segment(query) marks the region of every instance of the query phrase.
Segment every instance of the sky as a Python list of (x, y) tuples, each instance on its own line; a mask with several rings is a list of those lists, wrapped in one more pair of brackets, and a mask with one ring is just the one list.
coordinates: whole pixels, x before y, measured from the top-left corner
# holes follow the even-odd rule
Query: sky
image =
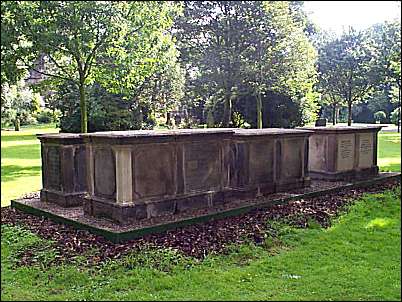
[(309, 15), (313, 22), (323, 29), (327, 30), (331, 30), (338, 34), (342, 33), (343, 26), (347, 29), (349, 25), (360, 30), (368, 27), (371, 25), (385, 21), (391, 21), (396, 18), (401, 19), (401, 2), (395, 1), (305, 1), (304, 4), (305, 10)]

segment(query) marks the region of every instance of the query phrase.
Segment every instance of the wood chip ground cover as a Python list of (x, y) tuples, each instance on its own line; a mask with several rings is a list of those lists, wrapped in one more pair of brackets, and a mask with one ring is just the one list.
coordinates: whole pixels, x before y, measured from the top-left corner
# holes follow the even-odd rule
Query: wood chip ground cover
[[(118, 259), (134, 251), (150, 247), (171, 248), (177, 250), (186, 256), (202, 259), (211, 253), (226, 253), (228, 246), (241, 244), (252, 241), (256, 244), (262, 244), (267, 237), (275, 238), (277, 234), (275, 222), (285, 222), (291, 226), (303, 228), (318, 224), (322, 227), (329, 227), (333, 218), (343, 212), (364, 193), (375, 193), (400, 186), (400, 181), (392, 180), (366, 188), (362, 188), (342, 191), (317, 197), (292, 201), (284, 205), (276, 205), (268, 209), (258, 209), (242, 215), (185, 227), (158, 234), (149, 235), (119, 244), (110, 242), (101, 236), (95, 235), (87, 231), (74, 229), (73, 227), (56, 223), (49, 219), (30, 215), (9, 207), (1, 208), (1, 225), (21, 226), (42, 238), (51, 241), (44, 245), (34, 245), (28, 249), (24, 249), (16, 256), (18, 262), (14, 265), (32, 265), (39, 264), (45, 260), (40, 255), (46, 250), (51, 249), (54, 255), (51, 259), (47, 259), (46, 265), (59, 265), (63, 263), (69, 263), (75, 259), (80, 259), (80, 264), (92, 266), (101, 264), (110, 259)], [(25, 197), (30, 198), (38, 193), (32, 193)]]

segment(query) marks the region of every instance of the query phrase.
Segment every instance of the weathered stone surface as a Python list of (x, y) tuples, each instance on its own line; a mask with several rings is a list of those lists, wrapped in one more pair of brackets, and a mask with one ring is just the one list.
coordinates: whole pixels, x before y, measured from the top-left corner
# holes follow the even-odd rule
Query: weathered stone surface
[(257, 184), (271, 182), (273, 181), (273, 170), (274, 140), (265, 140), (263, 141), (254, 141), (249, 144), (249, 172), (250, 182), (253, 184)]
[(287, 139), (285, 138), (280, 140), (281, 148), (281, 167), (279, 176), (282, 183), (294, 182), (294, 179), (298, 179), (303, 177), (303, 162), (304, 152), (303, 154), (304, 146), (304, 140), (299, 138), (295, 138)]
[(94, 156), (93, 160), (94, 164), (94, 182), (95, 196), (106, 198), (115, 198), (116, 192), (116, 184), (115, 157), (111, 148), (109, 147), (99, 147), (94, 150)]
[(195, 143), (185, 144), (184, 149), (185, 170), (184, 174), (185, 176), (185, 192), (190, 193), (196, 191), (218, 190), (220, 186), (220, 179), (222, 176), (221, 165), (220, 150), (218, 142), (214, 141), (207, 144)]
[(358, 141), (358, 146), (359, 150), (358, 155), (359, 155), (358, 160), (358, 168), (369, 168), (373, 166), (373, 157), (374, 137), (373, 133), (362, 133), (357, 135)]
[(48, 202), (53, 202), (61, 205), (67, 207), (78, 205), (82, 203), (82, 196), (87, 192), (86, 171), (86, 150), (82, 138), (76, 134), (51, 134), (47, 135), (37, 135), (41, 142), (42, 170), (42, 179), (43, 187), (41, 195), (42, 200)]
[(61, 169), (60, 154), (60, 150), (59, 146), (47, 146), (46, 164), (45, 162), (45, 164), (47, 168), (46, 179), (47, 177), (47, 186), (51, 189), (60, 191), (61, 189)]
[[(60, 161), (62, 166), (71, 163), (72, 170), (61, 171), (61, 184), (70, 193), (84, 188), (79, 184), (84, 182), (87, 193), (84, 203), (84, 210), (87, 215), (107, 217), (122, 224), (135, 220), (174, 214), (264, 195), (280, 190), (302, 187), (308, 184), (307, 166), (308, 154), (307, 138), (311, 132), (306, 130), (270, 129), (247, 130), (243, 129), (188, 129), (173, 131), (115, 131), (84, 134), (76, 136), (60, 135), (60, 140), (70, 140), (70, 145), (63, 144)], [(47, 139), (57, 142), (57, 135), (53, 135)], [(79, 143), (75, 147), (71, 143), (75, 138)], [(48, 154), (46, 150), (43, 156), (46, 162)], [(84, 161), (84, 165), (79, 164)]]
[(352, 170), (354, 166), (355, 154), (355, 134), (339, 134), (337, 138), (338, 145), (337, 150), (338, 150), (337, 155), (337, 161), (336, 168), (337, 166), (337, 171), (343, 171)]
[(318, 179), (341, 180), (351, 180), (371, 177), (378, 174), (377, 157), (377, 134), (380, 130), (382, 126), (355, 126), (351, 127), (325, 127), (305, 128), (315, 132), (310, 138), (309, 149), (309, 170), (311, 177)]
[(143, 145), (137, 148), (132, 151), (132, 168), (134, 172), (133, 175), (133, 200), (140, 200), (148, 198), (157, 197), (163, 198), (166, 196), (172, 196), (176, 193), (175, 180), (175, 165), (176, 161), (175, 154), (175, 149), (173, 145), (163, 144), (152, 144), (148, 145)]

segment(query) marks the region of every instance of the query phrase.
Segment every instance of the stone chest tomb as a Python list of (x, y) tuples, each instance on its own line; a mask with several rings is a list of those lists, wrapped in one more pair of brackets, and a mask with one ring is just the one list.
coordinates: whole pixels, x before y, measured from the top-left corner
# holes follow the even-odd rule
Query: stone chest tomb
[(308, 168), (308, 137), (312, 132), (307, 130), (271, 129), (248, 130), (242, 129), (184, 129), (167, 131), (116, 131), (85, 134), (55, 134), (38, 136), (42, 143), (43, 177), (42, 201), (58, 203), (63, 206), (82, 203), (86, 215), (98, 217), (106, 217), (122, 224), (134, 221), (210, 207), (238, 200), (256, 197), (283, 190), (302, 187), (309, 185)]
[(381, 129), (381, 126), (339, 126), (335, 127), (323, 127), (301, 128), (314, 131), (310, 138), (309, 145), (309, 170), (311, 178), (334, 180), (346, 179), (348, 180), (366, 178), (374, 176), (378, 174), (379, 169), (377, 165), (377, 155), (378, 133)]
[(43, 187), (41, 191), (41, 200), (46, 201), (53, 202), (65, 207), (75, 206), (81, 204), (83, 196), (87, 193), (86, 168), (86, 158), (85, 145), (82, 138), (79, 134), (44, 134), (37, 136), (41, 142), (42, 174), (42, 181)]

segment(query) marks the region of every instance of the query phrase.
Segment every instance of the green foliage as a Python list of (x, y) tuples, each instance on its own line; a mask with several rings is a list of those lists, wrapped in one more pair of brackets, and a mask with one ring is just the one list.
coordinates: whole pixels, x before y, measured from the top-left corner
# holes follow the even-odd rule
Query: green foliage
[(59, 110), (52, 110), (48, 108), (44, 108), (38, 112), (36, 116), (36, 120), (40, 123), (44, 124), (53, 123), (58, 123), (60, 118), (60, 114), (61, 114)]
[(320, 88), (325, 98), (334, 106), (338, 106), (344, 102), (348, 105), (348, 124), (351, 124), (352, 114), (352, 104), (363, 101), (373, 90), (375, 83), (375, 75), (373, 67), (374, 61), (374, 56), (372, 47), (371, 47), (367, 33), (362, 31), (359, 32), (350, 27), (348, 31), (343, 33), (341, 37), (332, 39), (323, 43), (319, 51), (319, 59), (318, 63), (320, 78)]
[[(373, 122), (373, 114), (377, 111), (383, 111), (389, 114), (395, 107), (394, 103), (398, 100), (398, 87), (400, 87), (400, 38), (400, 22), (385, 22), (373, 26), (365, 31), (357, 32), (351, 29), (340, 38), (332, 37), (324, 32), (318, 44), (319, 50), (319, 89), (322, 94), (323, 106), (330, 106), (334, 108), (340, 108), (345, 105), (349, 105), (349, 119), (351, 119), (351, 109), (352, 103), (364, 102), (363, 106), (358, 104), (359, 109), (354, 111), (355, 119), (368, 122)], [(357, 115), (368, 108), (372, 113), (366, 112), (364, 117)], [(335, 109), (332, 114), (335, 115)]]
[(385, 120), (386, 118), (386, 113), (383, 111), (377, 111), (374, 115), (374, 117), (377, 122), (381, 122)]
[(15, 9), (15, 18), (22, 21), (15, 24), (19, 32), (24, 32), (24, 38), (31, 43), (30, 52), (44, 55), (45, 71), (38, 70), (21, 56), (17, 59), (22, 60), (26, 69), (33, 69), (47, 76), (44, 84), (48, 89), (50, 85), (58, 86), (62, 83), (70, 82), (79, 96), (80, 104), (80, 127), (82, 132), (87, 132), (87, 86), (97, 81), (111, 93), (128, 95), (132, 98), (136, 96), (138, 88), (157, 72), (162, 70), (167, 63), (174, 64), (177, 53), (173, 45), (173, 41), (169, 32), (169, 28), (176, 13), (180, 12), (180, 5), (172, 2), (123, 2), (101, 1), (91, 2), (79, 1), (31, 2), (27, 1), (19, 4)]
[(37, 123), (34, 117), (35, 113), (39, 111), (40, 105), (40, 98), (38, 94), (33, 92), (29, 87), (25, 85), (24, 81), (20, 80), (14, 85), (9, 85), (8, 83), (4, 83), (1, 88), (2, 92), (1, 101), (1, 114), (2, 126), (9, 126), (15, 124), (17, 120), (21, 125), (25, 125)]
[(379, 89), (389, 86), (390, 84), (400, 88), (401, 86), (401, 29), (401, 25), (400, 21), (395, 21), (393, 22), (386, 22), (374, 25), (369, 30), (370, 37), (371, 37), (374, 50), (375, 60), (375, 67), (374, 65), (375, 72), (378, 78), (377, 85)]
[[(305, 27), (299, 23), (301, 15), (291, 11), (299, 6), (293, 4), (290, 8), (289, 2), (233, 1), (191, 1), (185, 2), (184, 15), (176, 21), (178, 46), (181, 53), (181, 63), (187, 67), (185, 102), (186, 106), (201, 122), (205, 122), (206, 112), (202, 108), (214, 111), (215, 124), (222, 126), (236, 125), (233, 114), (235, 106), (243, 99), (251, 96), (261, 101), (263, 94), (269, 91), (290, 96), (293, 102), (297, 103), (302, 116), (308, 122), (315, 118), (317, 96), (312, 89), (315, 82), (315, 52), (304, 31)], [(256, 125), (256, 120), (247, 120), (248, 124)], [(263, 124), (270, 123), (265, 114)], [(256, 100), (252, 107), (256, 107)]]

